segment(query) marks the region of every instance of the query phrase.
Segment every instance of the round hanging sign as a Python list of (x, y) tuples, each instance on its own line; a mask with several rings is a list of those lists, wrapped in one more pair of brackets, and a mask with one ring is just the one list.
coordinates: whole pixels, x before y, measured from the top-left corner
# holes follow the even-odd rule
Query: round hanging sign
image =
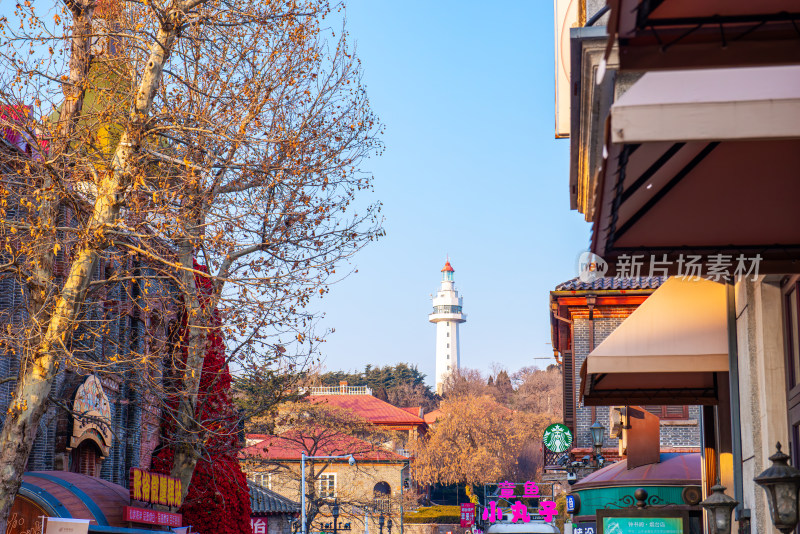
[(543, 442), (546, 448), (551, 451), (557, 453), (562, 453), (569, 449), (573, 441), (573, 437), (572, 433), (566, 425), (559, 423), (555, 423), (548, 426), (545, 430), (543, 436)]

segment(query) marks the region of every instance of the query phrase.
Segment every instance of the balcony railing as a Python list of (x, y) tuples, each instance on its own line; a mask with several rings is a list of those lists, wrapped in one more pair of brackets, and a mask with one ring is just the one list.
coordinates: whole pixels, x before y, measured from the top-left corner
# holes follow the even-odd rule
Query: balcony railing
[(441, 305), (433, 307), (433, 314), (458, 314), (462, 313), (462, 306), (450, 305)]
[(393, 510), (393, 504), (391, 498), (379, 498), (375, 497), (373, 501), (373, 511), (376, 513), (390, 514)]
[(372, 389), (366, 386), (331, 386), (329, 387), (321, 387), (299, 388), (301, 394), (308, 392), (312, 395), (372, 395)]

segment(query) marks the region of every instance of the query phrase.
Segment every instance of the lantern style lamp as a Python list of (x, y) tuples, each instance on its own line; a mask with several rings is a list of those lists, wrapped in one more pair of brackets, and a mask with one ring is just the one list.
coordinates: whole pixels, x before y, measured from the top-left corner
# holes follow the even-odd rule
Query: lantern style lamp
[(605, 428), (599, 421), (595, 421), (590, 427), (590, 431), (592, 436), (593, 442), (595, 448), (601, 448), (604, 442), (605, 432)]
[(739, 503), (734, 499), (726, 495), (724, 492), (726, 488), (720, 484), (719, 479), (716, 484), (711, 488), (712, 494), (699, 504), (708, 511), (710, 518), (710, 530), (709, 534), (730, 534), (732, 525), (731, 518), (732, 511)]
[(380, 513), (378, 521), (379, 525), (380, 534), (383, 534), (383, 530), (385, 522), (385, 518), (383, 514), (384, 513)]
[(777, 452), (769, 458), (773, 464), (753, 480), (764, 489), (766, 493), (772, 522), (776, 528), (785, 534), (793, 532), (798, 523), (798, 495), (800, 491), (800, 470), (788, 464), (790, 457), (781, 451), (781, 443), (776, 443)]
[[(586, 298), (586, 304), (589, 310), (589, 321), (593, 320), (593, 314), (597, 299), (597, 295), (587, 295)], [(589, 347), (592, 348), (594, 347)]]
[(602, 447), (604, 442), (605, 434), (605, 428), (600, 422), (596, 420), (590, 427), (594, 448), (595, 461), (595, 465), (599, 465), (598, 457), (600, 457)]

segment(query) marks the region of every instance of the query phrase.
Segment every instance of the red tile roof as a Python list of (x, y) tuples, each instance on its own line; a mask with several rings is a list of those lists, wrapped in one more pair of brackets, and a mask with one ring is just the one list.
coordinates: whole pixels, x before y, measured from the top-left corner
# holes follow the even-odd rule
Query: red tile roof
[(324, 403), (353, 411), (365, 419), (377, 425), (425, 425), (425, 420), (402, 409), (398, 408), (371, 395), (318, 395), (309, 396), (307, 400), (314, 403)]
[[(239, 451), (239, 459), (252, 458), (257, 458), (273, 460), (301, 460), (301, 454), (304, 450), (308, 453), (314, 445), (313, 440), (309, 437), (303, 439), (290, 431), (279, 436), (272, 436), (253, 445), (244, 448)], [(328, 439), (313, 452), (316, 456), (353, 454), (357, 461), (400, 461), (407, 460), (407, 457), (377, 447), (367, 442), (352, 436), (340, 435), (332, 439)]]
[(429, 425), (433, 425), (441, 417), (442, 413), (441, 409), (438, 408), (428, 413), (424, 414), (424, 421)]
[(406, 412), (418, 417), (420, 413), (421, 409), (420, 405), (415, 407), (402, 407), (399, 409), (406, 411)]

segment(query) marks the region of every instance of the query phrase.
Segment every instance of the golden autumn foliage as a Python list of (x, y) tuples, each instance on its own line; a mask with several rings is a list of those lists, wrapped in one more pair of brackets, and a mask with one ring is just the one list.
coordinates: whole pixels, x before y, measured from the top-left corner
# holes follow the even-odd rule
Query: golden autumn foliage
[[(0, 282), (17, 294), (15, 310), (1, 310), (0, 348), (20, 358), (19, 373), (9, 377), (15, 398), (0, 431), (0, 529), (18, 489), (42, 417), (60, 373), (97, 374), (126, 384), (153, 398), (162, 417), (176, 428), (170, 444), (176, 449), (172, 475), (181, 479), (186, 492), (196, 462), (214, 428), (198, 420), (201, 376), (211, 318), (219, 315), (227, 362), (244, 373), (278, 373), (302, 365), (324, 336), (314, 332), (315, 316), (308, 303), (326, 291), (340, 264), (382, 233), (379, 205), (361, 201), (358, 192), (371, 189), (372, 176), (362, 169), (363, 160), (381, 150), (379, 122), (371, 110), (361, 79), (361, 68), (344, 31), (330, 31), (331, 6), (324, 0), (152, 0), (74, 0), (31, 2), (19, 2), (0, 22), (0, 132), (9, 142), (0, 143)], [(140, 345), (108, 343), (109, 333), (130, 315), (145, 324)], [(160, 377), (170, 376), (169, 392)]]
[(476, 485), (506, 480), (516, 481), (522, 477), (531, 476), (522, 460), (528, 447), (539, 445), (544, 428), (557, 419), (553, 415), (517, 412), (505, 407), (488, 395), (465, 395), (442, 401), (440, 408), (442, 413), (435, 425), (426, 436), (413, 442), (412, 447), (416, 455), (413, 466), (415, 479), (421, 483), (460, 484)]

